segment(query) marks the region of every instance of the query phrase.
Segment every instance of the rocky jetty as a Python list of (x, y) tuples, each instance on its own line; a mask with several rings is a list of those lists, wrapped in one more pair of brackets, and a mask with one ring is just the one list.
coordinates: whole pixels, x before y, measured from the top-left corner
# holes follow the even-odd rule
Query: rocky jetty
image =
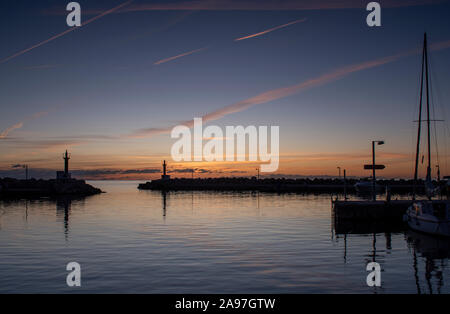
[(72, 179), (60, 180), (38, 180), (34, 179), (26, 180), (21, 180), (9, 178), (0, 179), (0, 198), (13, 197), (43, 197), (66, 196), (88, 196), (103, 193), (100, 189), (94, 187), (88, 184), (83, 180)]
[[(253, 191), (283, 193), (343, 193), (345, 189), (349, 193), (356, 193), (354, 185), (359, 181), (355, 179), (347, 179), (345, 185), (343, 180), (337, 179), (318, 178), (312, 179), (305, 178), (299, 179), (266, 179), (246, 178), (219, 178), (193, 179), (182, 178), (178, 179), (167, 179), (153, 180), (139, 185), (138, 188), (142, 190), (196, 190), (203, 191), (207, 190), (218, 191)], [(389, 186), (392, 193), (411, 193), (413, 188), (413, 180), (377, 180), (377, 184), (383, 186)], [(420, 181), (418, 185), (423, 185)]]

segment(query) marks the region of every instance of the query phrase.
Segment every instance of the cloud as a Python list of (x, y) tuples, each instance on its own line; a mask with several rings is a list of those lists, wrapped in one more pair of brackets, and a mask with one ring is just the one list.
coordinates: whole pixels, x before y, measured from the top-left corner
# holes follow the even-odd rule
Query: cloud
[[(140, 12), (149, 11), (288, 11), (340, 9), (364, 9), (369, 1), (365, 2), (360, 0), (285, 0), (209, 0), (186, 0), (178, 1), (154, 0), (149, 3), (133, 4), (115, 11), (115, 13)], [(383, 8), (390, 8), (437, 4), (446, 2), (449, 0), (384, 0), (382, 3)], [(59, 7), (44, 10), (43, 13), (49, 15), (65, 15), (68, 13)], [(83, 9), (84, 14), (98, 14), (102, 12), (102, 9)]]
[[(269, 10), (273, 11), (296, 10), (311, 10), (334, 9), (365, 8), (368, 2), (357, 0), (343, 0), (339, 1), (333, 0), (286, 0), (282, 1), (276, 0), (223, 0), (207, 1), (203, 0), (183, 1), (153, 1), (147, 4), (134, 4), (120, 11), (123, 12), (147, 11), (170, 10), (207, 10), (211, 11), (224, 10), (250, 10), (254, 11)], [(384, 0), (381, 6), (388, 8), (435, 4), (444, 2), (447, 0)]]
[(84, 141), (72, 140), (30, 140), (18, 139), (14, 139), (14, 141), (11, 141), (7, 144), (16, 147), (22, 147), (32, 149), (54, 150), (59, 149), (80, 145), (85, 143)]
[(189, 174), (193, 173), (202, 174), (211, 173), (215, 173), (219, 172), (217, 170), (213, 170), (202, 168), (175, 168), (177, 169), (172, 169), (167, 172), (170, 173), (176, 173), (180, 174), (189, 173)]
[(28, 70), (34, 70), (47, 69), (57, 67), (57, 65), (49, 64), (45, 64), (41, 65), (29, 66), (23, 68), (23, 69)]
[(4, 130), (4, 131), (0, 133), (0, 139), (3, 139), (7, 137), (10, 132), (16, 129), (22, 128), (23, 126), (23, 122), (18, 122), (20, 123), (17, 123)]
[(256, 37), (261, 36), (265, 34), (269, 33), (282, 28), (288, 27), (288, 26), (303, 22), (307, 20), (305, 17), (304, 19), (300, 19), (292, 22), (274, 27), (261, 32), (250, 35), (249, 35), (235, 39), (235, 41), (240, 41)]
[[(335, 160), (344, 161), (348, 161), (366, 159), (370, 159), (371, 157), (370, 153), (363, 152), (343, 153), (328, 153), (318, 153), (306, 154), (302, 153), (294, 154), (286, 154), (279, 157), (288, 160), (292, 160), (296, 162), (301, 161), (337, 161)], [(398, 160), (409, 160), (412, 155), (405, 153), (377, 152), (377, 158), (383, 159)]]
[[(227, 106), (202, 116), (203, 122), (212, 121), (217, 120), (227, 115), (243, 111), (253, 106), (270, 102), (279, 99), (322, 85), (341, 79), (353, 73), (383, 65), (396, 61), (401, 58), (413, 55), (421, 52), (421, 49), (417, 48), (406, 51), (398, 54), (360, 63), (342, 67), (319, 76), (291, 86), (279, 88), (268, 91), (247, 99)], [(137, 130), (126, 136), (127, 137), (138, 138), (167, 133), (170, 133), (174, 126), (161, 128), (146, 128)], [(429, 45), (431, 50), (438, 50), (450, 48), (450, 40)], [(177, 125), (184, 125), (190, 128), (193, 127), (193, 120), (188, 120), (177, 123)]]
[(119, 9), (131, 3), (134, 0), (130, 0), (117, 6), (113, 8), (103, 12), (96, 16), (82, 23), (82, 26), (78, 27), (74, 27), (70, 28), (63, 32), (53, 36), (41, 42), (30, 47), (20, 51), (8, 57), (1, 60), (0, 59), (0, 64), (4, 63), (10, 60), (28, 52), (45, 44), (65, 35), (77, 29), (89, 24), (94, 21)]
[(25, 165), (20, 164), (16, 164), (11, 166), (13, 167), (12, 168), (16, 169), (17, 168), (24, 168), (27, 166)]
[[(94, 179), (118, 179), (127, 178), (132, 179), (134, 178), (139, 179), (140, 175), (153, 174), (157, 174), (161, 173), (161, 169), (151, 168), (146, 169), (74, 169), (70, 171), (73, 177), (77, 178)], [(29, 167), (30, 177), (37, 178), (41, 178), (48, 179), (55, 178), (55, 174), (58, 169), (46, 168), (39, 168)], [(23, 176), (22, 171), (19, 170), (19, 168), (23, 168), (24, 165), (14, 165), (12, 169), (0, 169), (0, 177), (9, 177), (22, 178)]]
[(179, 58), (186, 56), (202, 51), (206, 49), (207, 48), (202, 48), (198, 49), (187, 52), (171, 57), (160, 60), (154, 63), (154, 65), (157, 65), (172, 61)]
[(10, 132), (11, 132), (16, 129), (22, 128), (25, 122), (27, 122), (38, 118), (44, 115), (48, 114), (48, 112), (38, 112), (27, 118), (23, 121), (17, 123), (4, 130), (4, 131), (0, 133), (0, 139), (6, 139)]

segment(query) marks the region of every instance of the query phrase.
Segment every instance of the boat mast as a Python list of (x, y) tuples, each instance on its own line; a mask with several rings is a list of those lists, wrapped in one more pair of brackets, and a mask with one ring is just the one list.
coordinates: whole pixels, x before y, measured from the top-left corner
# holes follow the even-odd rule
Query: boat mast
[(423, 85), (424, 67), (425, 59), (426, 39), (426, 35), (424, 35), (424, 41), (422, 57), (422, 66), (421, 71), (420, 88), (419, 109), (418, 126), (417, 143), (416, 150), (415, 167), (414, 178), (413, 195), (413, 199), (415, 199), (416, 192), (416, 188), (418, 177), (418, 167), (419, 163), (420, 145), (421, 133), (422, 113), (422, 109), (423, 89)]
[(431, 182), (431, 153), (430, 124), (430, 116), (429, 95), (429, 90), (428, 69), (428, 62), (427, 45), (427, 41), (426, 32), (424, 35), (424, 44), (425, 62), (426, 80), (427, 102), (427, 133), (428, 159), (427, 174), (426, 178), (427, 182)]

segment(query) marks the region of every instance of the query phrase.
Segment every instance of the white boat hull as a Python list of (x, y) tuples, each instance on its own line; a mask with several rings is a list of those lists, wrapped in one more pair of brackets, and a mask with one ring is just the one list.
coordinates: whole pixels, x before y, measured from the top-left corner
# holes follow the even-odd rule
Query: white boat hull
[(430, 234), (450, 237), (450, 221), (447, 217), (437, 217), (430, 213), (422, 212), (421, 210), (417, 210), (417, 204), (413, 204), (407, 211), (405, 218), (408, 224), (411, 229), (416, 231), (425, 233)]

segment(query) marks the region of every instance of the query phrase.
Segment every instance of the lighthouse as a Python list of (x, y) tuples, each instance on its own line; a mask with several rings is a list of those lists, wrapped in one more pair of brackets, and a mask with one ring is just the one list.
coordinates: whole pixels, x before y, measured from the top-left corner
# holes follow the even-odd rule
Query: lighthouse
[(69, 161), (71, 157), (67, 150), (66, 151), (63, 155), (64, 165), (64, 171), (57, 171), (57, 180), (66, 180), (71, 179), (71, 173), (69, 173)]
[(167, 175), (167, 165), (165, 160), (164, 159), (163, 166), (163, 175), (161, 176), (161, 180), (170, 180), (170, 175)]
[(65, 177), (69, 177), (69, 163), (70, 155), (69, 157), (68, 152), (67, 149), (64, 155), (63, 154), (64, 164), (64, 173)]

